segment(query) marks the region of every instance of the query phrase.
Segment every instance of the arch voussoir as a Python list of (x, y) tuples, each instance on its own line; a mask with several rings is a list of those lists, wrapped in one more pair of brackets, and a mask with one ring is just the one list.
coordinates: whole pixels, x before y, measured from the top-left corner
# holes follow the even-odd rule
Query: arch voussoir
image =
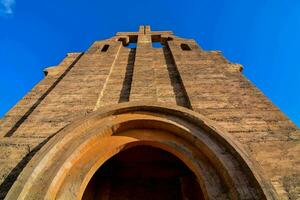
[(261, 177), (255, 164), (250, 162), (240, 146), (232, 140), (229, 134), (202, 116), (190, 110), (175, 106), (170, 107), (156, 103), (147, 104), (135, 103), (124, 103), (95, 112), (88, 116), (77, 120), (62, 130), (53, 137), (30, 162), (7, 195), (7, 199), (63, 199), (67, 197), (73, 199), (81, 199), (85, 188), (93, 175), (108, 159), (126, 149), (139, 145), (149, 145), (167, 151), (181, 160), (195, 175), (203, 193), (205, 199), (275, 199), (275, 195), (264, 190), (266, 183)]

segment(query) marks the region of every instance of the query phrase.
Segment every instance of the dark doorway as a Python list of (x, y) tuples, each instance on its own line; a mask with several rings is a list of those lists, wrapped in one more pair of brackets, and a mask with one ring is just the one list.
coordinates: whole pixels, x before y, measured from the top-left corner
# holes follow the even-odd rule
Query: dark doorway
[(95, 173), (84, 192), (83, 199), (88, 200), (96, 199), (107, 200), (161, 200), (174, 200), (189, 199), (187, 200), (203, 199), (203, 195), (194, 175), (183, 162), (173, 155), (163, 150), (149, 146), (137, 146), (123, 151), (110, 159)]

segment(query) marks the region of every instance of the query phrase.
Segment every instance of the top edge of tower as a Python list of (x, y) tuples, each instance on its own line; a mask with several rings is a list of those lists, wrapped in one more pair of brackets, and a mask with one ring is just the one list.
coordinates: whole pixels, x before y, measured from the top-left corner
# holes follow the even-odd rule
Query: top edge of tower
[(139, 27), (139, 31), (137, 32), (118, 32), (117, 31), (116, 36), (123, 36), (127, 35), (125, 36), (134, 35), (142, 35), (140, 34), (145, 35), (173, 35), (173, 32), (171, 31), (151, 31), (151, 29), (150, 25), (140, 25)]

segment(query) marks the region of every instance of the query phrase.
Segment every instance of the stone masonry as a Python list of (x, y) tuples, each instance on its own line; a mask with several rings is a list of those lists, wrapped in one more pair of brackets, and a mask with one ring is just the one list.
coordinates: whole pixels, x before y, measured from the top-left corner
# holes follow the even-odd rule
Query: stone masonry
[[(257, 88), (241, 73), (243, 66), (227, 61), (219, 51), (204, 51), (193, 39), (184, 39), (176, 36), (170, 31), (151, 31), (149, 26), (140, 26), (139, 32), (119, 32), (110, 39), (94, 42), (86, 52), (78, 53), (69, 53), (59, 65), (45, 68), (45, 78), (39, 83), (0, 120), (0, 199), (4, 198), (23, 169), (44, 144), (63, 128), (75, 120), (103, 107), (124, 102), (149, 101), (178, 105), (190, 109), (203, 115), (225, 129), (241, 144), (252, 160), (258, 163), (262, 170), (264, 178), (270, 182), (281, 199), (292, 200), (300, 199), (300, 130)], [(154, 42), (162, 43), (162, 48), (152, 48)], [(136, 48), (128, 48), (128, 43), (136, 43)]]

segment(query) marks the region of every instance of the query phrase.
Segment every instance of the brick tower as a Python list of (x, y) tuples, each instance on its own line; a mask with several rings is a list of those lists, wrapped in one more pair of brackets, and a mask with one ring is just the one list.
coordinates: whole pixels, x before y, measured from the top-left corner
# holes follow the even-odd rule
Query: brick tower
[[(69, 54), (59, 65), (45, 68), (45, 78), (38, 84), (0, 120), (0, 198), (13, 199), (105, 199), (110, 200), (131, 199), (300, 199), (300, 130), (254, 86), (241, 74), (242, 67), (227, 60), (217, 51), (203, 51), (194, 40), (177, 37), (170, 31), (151, 31), (149, 26), (140, 26), (139, 32), (120, 32), (109, 39), (95, 42), (86, 52)], [(158, 42), (162, 47), (152, 47)]]

